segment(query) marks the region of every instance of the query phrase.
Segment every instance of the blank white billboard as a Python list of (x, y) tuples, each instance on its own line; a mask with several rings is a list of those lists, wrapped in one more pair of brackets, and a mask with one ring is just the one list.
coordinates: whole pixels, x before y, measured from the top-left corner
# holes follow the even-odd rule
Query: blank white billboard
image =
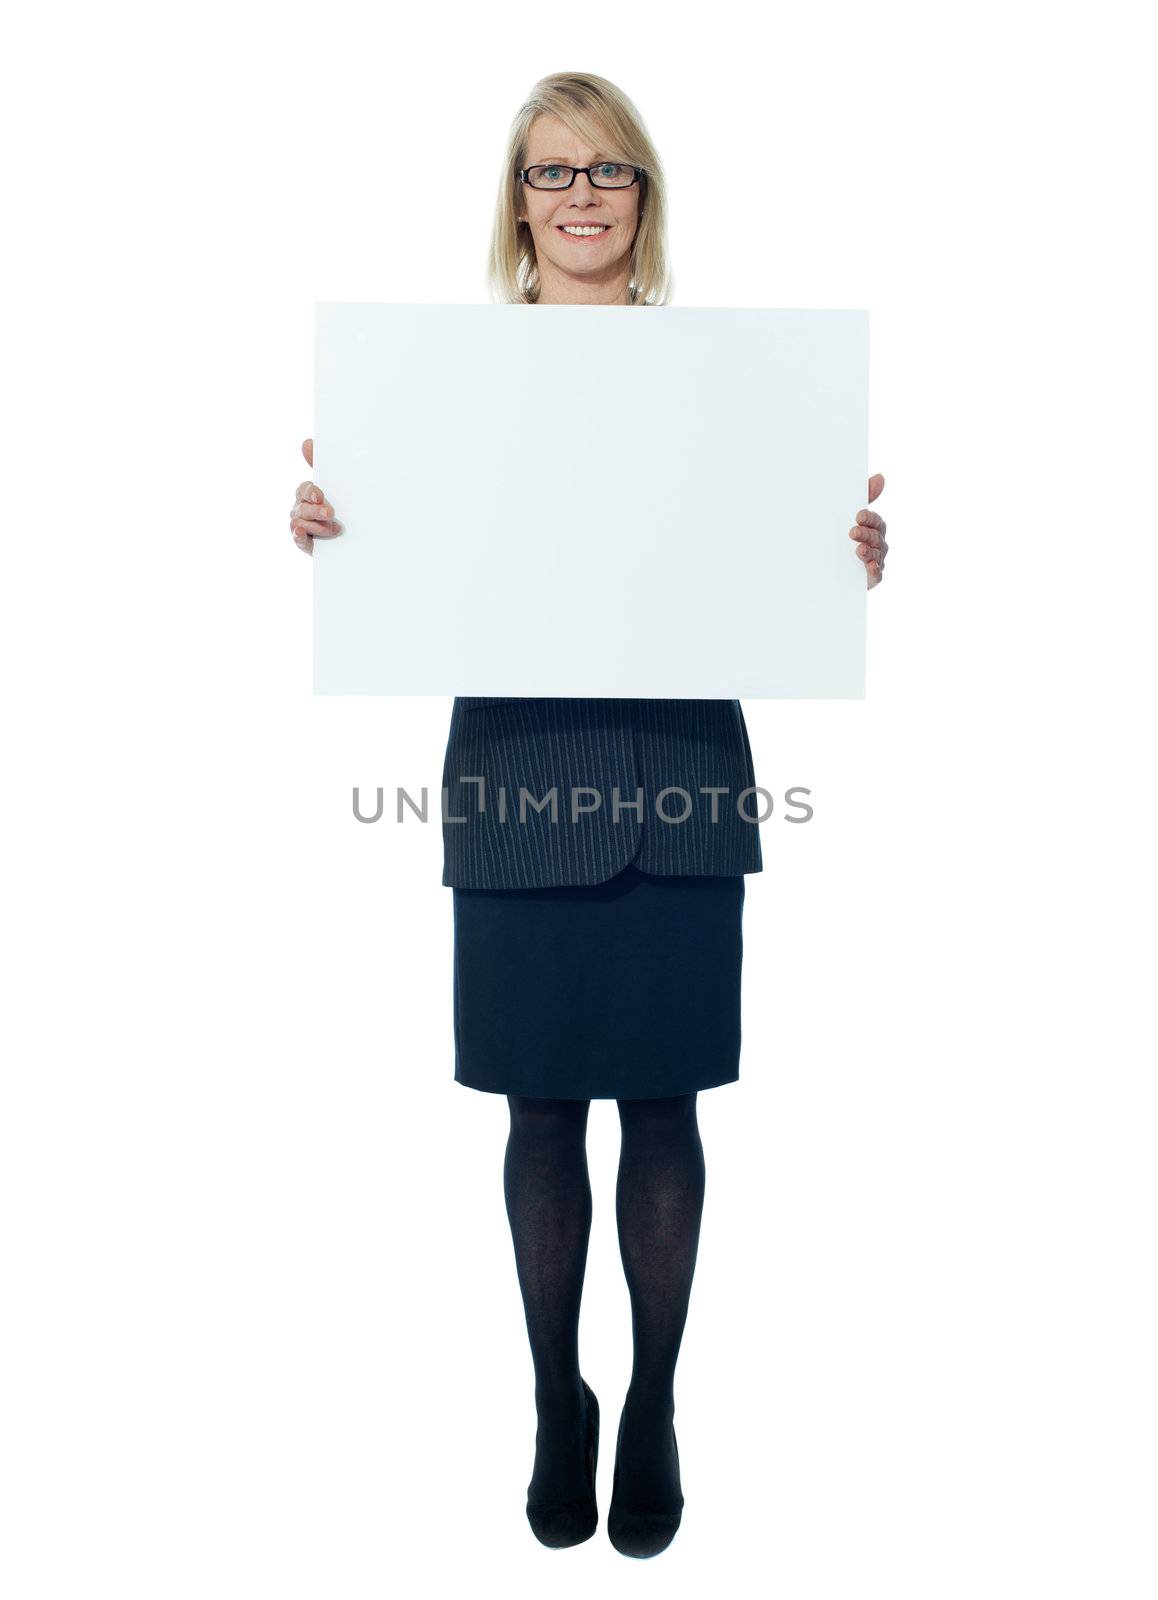
[(315, 693), (397, 695), (858, 698), (864, 695), (866, 576), (848, 531), (867, 494), (868, 318), (862, 310), (323, 303), (317, 305), (314, 473), (344, 531), (314, 549)]

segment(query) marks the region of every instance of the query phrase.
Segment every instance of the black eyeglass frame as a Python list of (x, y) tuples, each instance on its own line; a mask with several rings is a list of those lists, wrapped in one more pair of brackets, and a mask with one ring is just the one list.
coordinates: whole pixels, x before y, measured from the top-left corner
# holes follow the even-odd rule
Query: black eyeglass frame
[[(593, 167), (570, 167), (564, 163), (558, 162), (538, 163), (531, 167), (519, 170), (517, 176), (526, 186), (535, 188), (537, 192), (560, 192), (572, 186), (578, 173), (584, 173), (593, 187), (604, 189), (623, 189), (631, 187), (637, 182), (641, 183), (645, 175), (643, 167), (624, 162), (609, 163), (605, 161), (596, 163), (596, 167), (606, 164), (630, 167), (633, 174), (631, 182), (627, 184), (598, 184), (592, 176)], [(538, 167), (556, 167), (562, 170), (570, 171), (571, 177), (567, 183), (554, 185), (537, 185), (530, 182), (529, 173)]]

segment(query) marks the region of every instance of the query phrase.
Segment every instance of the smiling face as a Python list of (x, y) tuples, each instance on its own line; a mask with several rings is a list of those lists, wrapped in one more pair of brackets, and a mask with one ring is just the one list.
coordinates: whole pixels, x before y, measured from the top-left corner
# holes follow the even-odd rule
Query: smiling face
[[(638, 226), (641, 189), (638, 181), (625, 189), (594, 188), (585, 173), (578, 173), (568, 189), (544, 190), (520, 183), (520, 217), (531, 229), (540, 277), (539, 303), (627, 303), (631, 250)], [(558, 117), (542, 112), (534, 120), (528, 136), (524, 167), (555, 162), (580, 168), (604, 160), (625, 161), (625, 153), (610, 147), (606, 140), (598, 147), (584, 145)], [(566, 227), (599, 230), (578, 235), (564, 231)]]

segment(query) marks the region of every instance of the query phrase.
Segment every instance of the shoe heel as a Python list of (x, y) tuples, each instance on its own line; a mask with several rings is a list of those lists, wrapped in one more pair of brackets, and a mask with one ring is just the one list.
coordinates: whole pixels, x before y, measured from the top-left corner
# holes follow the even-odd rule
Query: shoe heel
[[(597, 1397), (586, 1381), (582, 1379), (588, 1405), (589, 1453), (589, 1478), (592, 1500), (596, 1501), (596, 1479), (599, 1445), (600, 1415)], [(596, 1503), (596, 1518), (598, 1522), (598, 1508)]]
[(528, 1501), (526, 1512), (532, 1530), (541, 1544), (552, 1549), (570, 1548), (591, 1538), (598, 1528), (599, 1516), (595, 1490), (599, 1435), (599, 1408), (597, 1398), (585, 1380), (581, 1379), (587, 1405), (587, 1463), (589, 1487), (589, 1501), (585, 1504), (533, 1505)]
[[(626, 1407), (621, 1413), (616, 1448), (612, 1495), (607, 1514), (607, 1529), (609, 1540), (622, 1555), (645, 1560), (660, 1553), (671, 1544), (681, 1524), (684, 1500), (681, 1491), (678, 1505), (664, 1511), (633, 1511), (618, 1502), (619, 1457)], [(672, 1435), (678, 1469), (679, 1458), (678, 1443), (673, 1425)]]

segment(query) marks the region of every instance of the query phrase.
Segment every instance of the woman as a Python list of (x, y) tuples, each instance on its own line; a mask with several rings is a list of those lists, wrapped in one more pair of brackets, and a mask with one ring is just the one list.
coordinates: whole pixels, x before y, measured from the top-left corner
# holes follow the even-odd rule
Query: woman
[[(511, 1112), (503, 1185), (535, 1372), (536, 1450), (526, 1514), (540, 1542), (559, 1549), (593, 1535), (599, 1416), (597, 1398), (580, 1374), (577, 1333), (591, 1217), (585, 1135), (591, 1099), (616, 1098), (623, 1132), (615, 1201), (618, 1233), (633, 1313), (633, 1368), (618, 1428), (608, 1535), (621, 1553), (644, 1558), (668, 1547), (681, 1521), (683, 1502), (674, 1419), (674, 1376), (697, 1254), (706, 1173), (696, 1114), (697, 1092), (738, 1078), (744, 875), (762, 869), (756, 817), (738, 813), (733, 799), (756, 783), (739, 701), (460, 698), (455, 700), (444, 772), (444, 884), (453, 887), (456, 1081), (482, 1091), (506, 1094)], [(539, 82), (513, 121), (489, 256), (492, 295), (509, 303), (662, 306), (668, 299), (665, 183), (657, 155), (632, 103), (608, 80), (567, 72)], [(299, 486), (290, 524), (299, 549), (341, 532), (320, 490), (308, 480)], [(887, 549), (881, 517), (863, 509), (849, 531), (871, 587), (879, 582)], [(663, 794), (714, 789), (725, 795), (715, 817), (706, 803), (681, 822)], [(537, 808), (553, 790), (569, 813)], [(880, 476), (869, 481), (870, 501), (884, 486)], [(508, 796), (512, 814), (500, 815), (499, 792)]]

